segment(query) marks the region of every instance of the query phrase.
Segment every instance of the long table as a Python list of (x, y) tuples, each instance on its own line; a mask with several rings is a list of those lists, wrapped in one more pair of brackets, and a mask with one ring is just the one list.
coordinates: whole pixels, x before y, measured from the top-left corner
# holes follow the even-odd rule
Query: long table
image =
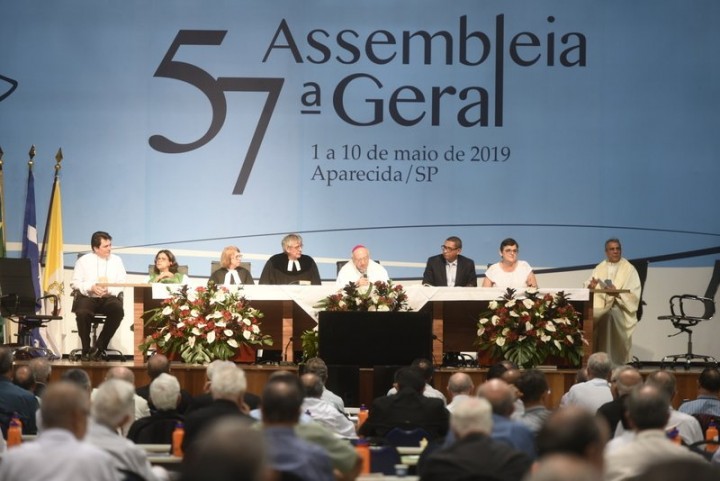
[[(433, 359), (442, 360), (443, 351), (473, 351), (479, 313), (486, 308), (489, 301), (501, 298), (506, 290), (500, 288), (464, 287), (438, 287), (418, 285), (407, 285), (405, 289), (412, 310), (431, 309), (433, 320), (433, 333), (437, 340), (433, 347)], [(285, 347), (284, 355), (287, 361), (293, 361), (293, 353), (300, 344), (301, 333), (316, 326), (318, 311), (314, 306), (322, 299), (338, 290), (334, 285), (311, 286), (291, 285), (276, 286), (262, 285), (247, 285), (243, 287), (244, 296), (264, 313), (263, 332), (272, 336), (280, 348)], [(143, 354), (136, 347), (145, 340), (144, 323), (142, 317), (143, 312), (160, 302), (159, 298), (167, 297), (167, 286), (155, 284), (111, 284), (133, 290), (134, 363), (139, 366), (145, 362)], [(591, 343), (593, 330), (592, 301), (592, 292), (616, 292), (607, 290), (602, 291), (579, 288), (542, 288), (540, 294), (564, 291), (571, 301), (579, 305), (583, 315), (585, 338)], [(585, 357), (594, 351), (591, 344), (586, 350)], [(294, 349), (287, 349), (291, 344)]]

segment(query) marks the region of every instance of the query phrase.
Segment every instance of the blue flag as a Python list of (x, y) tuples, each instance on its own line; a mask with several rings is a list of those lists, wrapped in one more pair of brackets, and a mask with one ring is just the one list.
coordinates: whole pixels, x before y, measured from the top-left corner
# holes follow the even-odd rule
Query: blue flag
[[(21, 257), (30, 259), (32, 277), (35, 294), (36, 300), (41, 296), (39, 276), (39, 251), (37, 237), (35, 200), (34, 185), (34, 177), (31, 165), (28, 175), (26, 204), (25, 207)], [(33, 329), (31, 337), (33, 346), (46, 348), (46, 345), (39, 331), (39, 328)], [(40, 302), (36, 306), (36, 311), (41, 308)]]

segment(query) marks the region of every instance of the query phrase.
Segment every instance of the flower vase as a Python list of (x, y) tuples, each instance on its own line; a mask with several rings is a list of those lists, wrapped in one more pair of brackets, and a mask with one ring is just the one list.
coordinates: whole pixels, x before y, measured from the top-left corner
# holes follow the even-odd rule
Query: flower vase
[(236, 352), (236, 354), (232, 361), (239, 363), (247, 363), (251, 364), (256, 362), (257, 348), (253, 346), (242, 343), (239, 347)]

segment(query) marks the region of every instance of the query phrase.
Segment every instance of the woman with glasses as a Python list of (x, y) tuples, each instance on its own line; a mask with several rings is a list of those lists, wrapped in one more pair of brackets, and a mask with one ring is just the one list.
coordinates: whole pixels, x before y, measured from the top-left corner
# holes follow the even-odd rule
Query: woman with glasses
[(240, 266), (242, 255), (239, 248), (235, 246), (228, 246), (223, 249), (220, 260), (221, 268), (212, 273), (210, 280), (216, 284), (224, 285), (254, 284), (251, 274), (248, 270)]
[(501, 242), (500, 249), (501, 261), (490, 266), (486, 271), (482, 286), (487, 287), (514, 288), (537, 287), (537, 282), (531, 266), (526, 262), (518, 259), (518, 244), (513, 238), (507, 238)]
[(166, 249), (162, 249), (156, 255), (154, 261), (154, 267), (149, 279), (148, 283), (156, 283), (177, 284), (186, 283), (185, 275), (179, 272), (178, 271), (178, 263), (173, 253)]

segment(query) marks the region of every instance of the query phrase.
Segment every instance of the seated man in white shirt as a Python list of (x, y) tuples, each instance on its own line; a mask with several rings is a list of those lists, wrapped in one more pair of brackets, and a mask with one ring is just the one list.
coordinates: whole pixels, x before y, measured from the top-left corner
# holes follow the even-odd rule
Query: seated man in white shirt
[[(422, 394), (426, 397), (440, 399), (446, 404), (448, 404), (445, 395), (440, 391), (431, 386), (432, 379), (434, 372), (434, 368), (432, 364), (428, 359), (418, 358), (411, 363), (411, 367), (417, 368), (422, 375), (425, 381), (425, 388)], [(387, 393), (388, 396), (396, 394), (397, 390), (395, 384)]]
[(336, 284), (339, 289), (350, 283), (354, 283), (358, 286), (365, 286), (378, 281), (387, 282), (389, 278), (387, 271), (378, 263), (371, 260), (369, 251), (364, 245), (357, 245), (352, 249), (351, 260), (342, 267), (338, 273)]
[(604, 404), (613, 400), (612, 394), (610, 390), (609, 381), (612, 365), (607, 353), (601, 352), (596, 352), (591, 355), (588, 360), (587, 369), (588, 381), (578, 383), (572, 386), (562, 399), (560, 404), (561, 406), (572, 405), (577, 405), (582, 406), (594, 413)]
[(343, 437), (350, 438), (356, 437), (354, 424), (341, 412), (335, 406), (328, 402), (321, 399), (323, 391), (323, 384), (321, 380), (317, 375), (310, 373), (306, 373), (301, 376), (301, 380), (305, 395), (301, 409), (302, 413), (308, 415), (313, 421), (323, 425), (335, 433)]

